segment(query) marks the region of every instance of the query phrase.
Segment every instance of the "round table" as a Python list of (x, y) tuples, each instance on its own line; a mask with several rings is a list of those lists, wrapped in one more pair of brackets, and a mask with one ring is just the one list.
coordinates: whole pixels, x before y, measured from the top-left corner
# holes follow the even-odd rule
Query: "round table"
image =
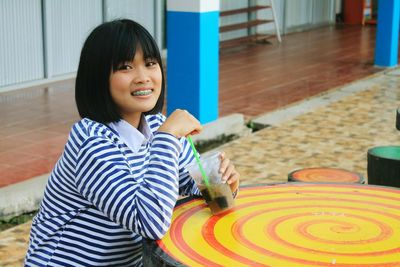
[(156, 241), (145, 241), (145, 265), (164, 266), (400, 266), (400, 190), (396, 188), (356, 184), (336, 184), (287, 183), (275, 185), (264, 185), (242, 188), (237, 199), (235, 208), (217, 216), (212, 216), (202, 199), (193, 199), (180, 203), (175, 208), (170, 229), (163, 239)]

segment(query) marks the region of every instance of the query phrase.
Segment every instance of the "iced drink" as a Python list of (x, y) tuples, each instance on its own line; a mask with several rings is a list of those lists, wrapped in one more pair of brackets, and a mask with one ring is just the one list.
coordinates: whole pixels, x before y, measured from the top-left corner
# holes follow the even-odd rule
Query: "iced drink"
[(207, 156), (200, 159), (205, 172), (209, 180), (209, 184), (210, 185), (206, 186), (202, 175), (197, 163), (193, 162), (186, 167), (190, 174), (194, 179), (204, 199), (208, 205), (213, 215), (214, 214), (218, 214), (233, 207), (234, 203), (232, 192), (229, 185), (221, 180), (222, 175), (219, 171), (221, 161), (220, 163), (219, 152)]
[(231, 189), (230, 189), (229, 185), (225, 183), (219, 184), (210, 184), (208, 188), (204, 185), (198, 185), (198, 187), (201, 192), (204, 199), (208, 205), (210, 209), (212, 214), (218, 214), (231, 208), (234, 206), (234, 202)]

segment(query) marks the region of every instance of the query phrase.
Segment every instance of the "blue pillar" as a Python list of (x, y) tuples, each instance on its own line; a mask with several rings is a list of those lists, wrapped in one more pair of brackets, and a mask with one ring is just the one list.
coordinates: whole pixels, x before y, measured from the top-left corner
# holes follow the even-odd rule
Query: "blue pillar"
[(218, 87), (219, 65), (219, 0), (167, 0), (167, 113), (169, 114), (176, 109), (186, 109), (196, 117), (201, 123), (205, 123), (218, 119)]
[(383, 67), (395, 67), (398, 63), (398, 49), (399, 27), (400, 0), (382, 0), (378, 2), (378, 12), (377, 31), (376, 35), (375, 58), (375, 65)]

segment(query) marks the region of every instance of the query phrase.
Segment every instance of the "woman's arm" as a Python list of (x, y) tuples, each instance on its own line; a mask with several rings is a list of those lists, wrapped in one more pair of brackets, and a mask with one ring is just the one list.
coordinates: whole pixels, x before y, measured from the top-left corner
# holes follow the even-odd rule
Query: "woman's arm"
[(178, 196), (178, 162), (182, 147), (178, 139), (167, 133), (157, 132), (154, 136), (149, 153), (149, 161), (143, 176), (143, 180), (139, 183), (134, 177), (130, 167), (117, 145), (105, 137), (90, 137), (80, 146), (76, 169), (76, 185), (82, 195), (104, 213), (111, 220), (147, 238), (159, 239), (166, 233), (170, 225), (172, 211)]

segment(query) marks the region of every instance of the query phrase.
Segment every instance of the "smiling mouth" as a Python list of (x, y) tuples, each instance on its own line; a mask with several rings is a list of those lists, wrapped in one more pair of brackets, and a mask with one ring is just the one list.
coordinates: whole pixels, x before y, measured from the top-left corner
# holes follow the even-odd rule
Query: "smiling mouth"
[(151, 89), (147, 89), (145, 90), (139, 90), (132, 92), (131, 93), (132, 96), (144, 96), (149, 95), (154, 91)]

